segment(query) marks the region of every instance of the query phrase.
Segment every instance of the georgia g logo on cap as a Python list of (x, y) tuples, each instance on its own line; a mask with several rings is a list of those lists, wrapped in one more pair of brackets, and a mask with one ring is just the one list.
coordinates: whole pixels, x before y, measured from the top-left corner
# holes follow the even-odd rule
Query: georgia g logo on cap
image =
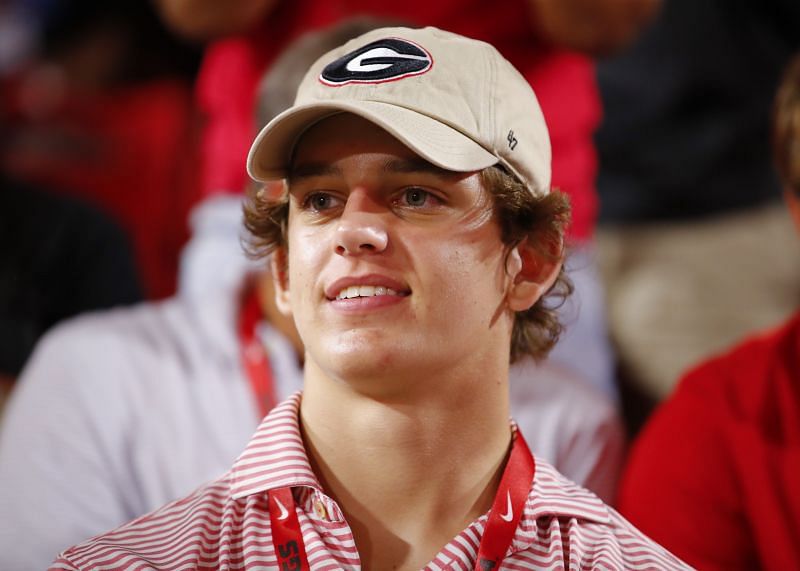
[(433, 66), (433, 59), (429, 52), (415, 43), (398, 38), (384, 38), (365, 45), (343, 56), (327, 65), (321, 72), (319, 79), (322, 83), (333, 86), (338, 86), (350, 83), (379, 83), (422, 74), (428, 71)]

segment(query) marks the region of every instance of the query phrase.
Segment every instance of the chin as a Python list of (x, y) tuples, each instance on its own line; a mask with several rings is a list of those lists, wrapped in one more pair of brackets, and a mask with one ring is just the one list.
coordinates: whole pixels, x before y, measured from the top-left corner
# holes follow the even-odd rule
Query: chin
[(348, 380), (363, 379), (372, 379), (386, 375), (387, 371), (396, 370), (398, 359), (393, 353), (375, 350), (374, 348), (366, 348), (362, 350), (336, 351), (329, 355), (329, 366), (335, 377)]
[[(362, 392), (372, 393), (376, 390), (380, 393), (391, 389), (393, 384), (402, 385), (402, 379), (407, 379), (409, 374), (417, 374), (419, 360), (411, 355), (419, 355), (419, 352), (402, 351), (398, 346), (380, 346), (373, 343), (365, 344), (355, 344), (349, 343), (345, 345), (339, 344), (327, 351), (324, 359), (320, 363), (323, 369), (330, 378), (339, 380)], [(391, 372), (391, 376), (386, 374)]]

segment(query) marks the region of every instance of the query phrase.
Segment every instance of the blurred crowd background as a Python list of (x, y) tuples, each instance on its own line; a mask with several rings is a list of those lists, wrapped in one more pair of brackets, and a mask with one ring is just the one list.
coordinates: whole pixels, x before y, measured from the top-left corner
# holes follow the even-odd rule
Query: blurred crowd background
[(202, 120), (192, 93), (202, 47), (182, 41), (166, 30), (151, 3), (132, 0), (119, 2), (42, 0), (38, 1), (3, 1), (0, 5), (0, 171), (2, 182), (0, 281), (0, 373), (15, 378), (41, 333), (61, 319), (88, 310), (166, 297), (175, 291), (178, 255), (188, 236), (187, 212), (198, 199), (197, 150)]
[[(627, 440), (632, 441), (658, 404), (670, 395), (683, 372), (752, 332), (781, 323), (800, 305), (800, 251), (773, 164), (770, 143), (771, 110), (779, 80), (800, 43), (800, 9), (794, 1), (648, 0), (617, 3), (629, 12), (607, 20), (591, 12), (613, 1), (571, 0), (576, 10), (587, 10), (585, 30), (571, 29), (574, 53), (548, 63), (566, 70), (555, 86), (542, 79), (541, 98), (558, 99), (550, 129), (577, 122), (592, 133), (592, 147), (572, 163), (559, 165), (560, 180), (576, 205), (574, 240), (576, 264), (591, 265), (603, 293), (591, 304), (606, 337), (564, 357), (602, 379), (591, 383), (619, 413)], [(42, 335), (59, 322), (87, 312), (169, 298), (184, 290), (212, 289), (229, 261), (203, 239), (217, 227), (215, 199), (245, 193), (244, 159), (254, 112), (268, 118), (274, 111), (255, 109), (255, 94), (283, 88), (260, 78), (279, 50), (305, 33), (338, 21), (346, 3), (304, 2), (276, 8), (280, 26), (228, 21), (219, 13), (197, 11), (195, 20), (185, 17), (193, 2), (126, 0), (0, 0), (0, 375), (4, 404)], [(353, 1), (352, 14), (414, 22), (412, 15)], [(518, 48), (520, 31), (497, 29), (492, 37), (506, 37), (509, 54)], [(430, 19), (441, 27), (464, 26), (458, 15), (437, 14)], [(546, 52), (561, 23), (542, 17), (541, 26), (552, 34), (540, 42)], [(220, 208), (238, 224), (239, 209), (226, 203)], [(555, 136), (554, 161), (570, 143)], [(464, 2), (463, 11), (484, 10), (485, 1)], [(227, 103), (234, 117), (220, 124), (219, 115)], [(591, 183), (573, 194), (568, 186), (583, 184), (578, 171)], [(608, 362), (591, 354), (606, 343)], [(227, 179), (214, 162), (229, 164)], [(488, 9), (484, 26), (495, 25)]]
[[(777, 323), (791, 311), (800, 296), (800, 261), (770, 156), (768, 117), (779, 77), (797, 44), (797, 9), (789, 2), (695, 2), (667, 0), (637, 3), (643, 15), (607, 45), (590, 46), (602, 108), (595, 121), (596, 193), (581, 195), (590, 205), (578, 205), (579, 215), (597, 223), (597, 254), (614, 357), (614, 376), (630, 437), (689, 365), (729, 345), (748, 331)], [(181, 252), (189, 237), (189, 212), (206, 197), (227, 187), (206, 174), (211, 151), (202, 152), (207, 121), (203, 91), (196, 86), (205, 47), (210, 58), (224, 51), (225, 23), (213, 25), (213, 13), (182, 21), (169, 2), (70, 0), (3, 0), (0, 4), (0, 206), (0, 369), (6, 394), (40, 336), (56, 322), (84, 311), (165, 298), (175, 293)], [(280, 32), (288, 37), (324, 24), (317, 13), (315, 21)], [(248, 66), (246, 58), (232, 59), (230, 90), (236, 94), (237, 66)], [(586, 26), (611, 24), (587, 18)], [(385, 7), (371, 12), (385, 18)], [(245, 142), (230, 145), (239, 153)]]

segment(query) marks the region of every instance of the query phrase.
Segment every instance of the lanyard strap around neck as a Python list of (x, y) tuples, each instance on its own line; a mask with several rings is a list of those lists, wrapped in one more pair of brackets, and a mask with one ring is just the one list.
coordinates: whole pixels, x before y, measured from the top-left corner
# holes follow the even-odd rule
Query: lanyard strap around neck
[(269, 491), (268, 496), (272, 538), (277, 564), (277, 569), (288, 571), (309, 571), (309, 566), (302, 533), (296, 511), (294, 498), (290, 487), (276, 488)]
[(475, 567), (475, 571), (488, 571), (498, 568), (511, 545), (533, 482), (535, 470), (535, 461), (521, 433), (516, 431), (510, 455), (487, 520), (480, 544)]
[(254, 279), (246, 287), (241, 298), (237, 324), (242, 365), (250, 383), (251, 390), (258, 410), (259, 418), (263, 418), (276, 404), (275, 389), (270, 365), (267, 353), (258, 335), (258, 326), (264, 317), (258, 297), (256, 284)]
[[(510, 455), (502, 476), (499, 487), (487, 519), (476, 559), (475, 571), (490, 571), (498, 568), (511, 545), (533, 482), (535, 470), (535, 463), (532, 455), (520, 432), (516, 431)], [(309, 567), (291, 487), (273, 489), (269, 491), (269, 507), (273, 544), (278, 563), (278, 568), (294, 571), (307, 571)]]

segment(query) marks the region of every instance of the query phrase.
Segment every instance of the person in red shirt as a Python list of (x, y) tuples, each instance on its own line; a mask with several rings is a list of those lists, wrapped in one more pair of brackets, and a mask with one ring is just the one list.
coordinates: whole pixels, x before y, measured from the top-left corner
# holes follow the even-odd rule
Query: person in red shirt
[[(622, 482), (618, 500), (620, 511), (645, 532), (696, 568), (714, 570), (799, 569), (800, 561), (800, 311), (781, 326), (752, 335), (732, 349), (697, 366), (685, 375), (674, 394), (653, 415), (633, 448)], [(787, 70), (776, 99), (773, 124), (775, 157), (791, 215), (800, 230), (800, 55)], [(743, 311), (747, 311), (747, 300), (742, 300)]]

